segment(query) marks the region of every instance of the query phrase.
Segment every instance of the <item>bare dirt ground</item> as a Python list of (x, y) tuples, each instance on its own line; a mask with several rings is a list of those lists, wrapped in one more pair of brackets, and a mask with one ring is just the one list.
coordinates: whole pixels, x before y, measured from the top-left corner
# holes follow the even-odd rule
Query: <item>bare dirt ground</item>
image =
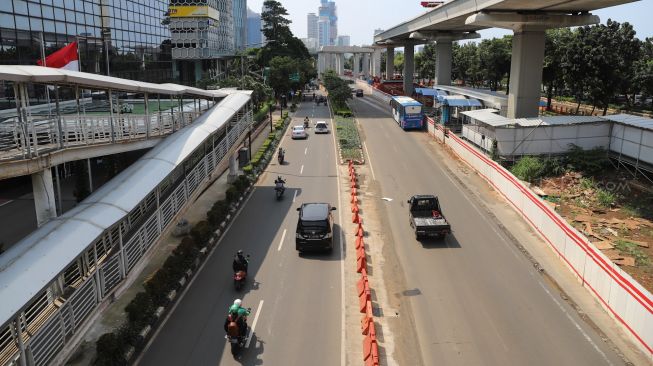
[(534, 190), (545, 199), (570, 223), (585, 236), (611, 260), (634, 278), (648, 290), (653, 292), (653, 189), (651, 183), (635, 179), (622, 171), (607, 171), (599, 178), (585, 177), (578, 173), (567, 173), (562, 176), (543, 179)]

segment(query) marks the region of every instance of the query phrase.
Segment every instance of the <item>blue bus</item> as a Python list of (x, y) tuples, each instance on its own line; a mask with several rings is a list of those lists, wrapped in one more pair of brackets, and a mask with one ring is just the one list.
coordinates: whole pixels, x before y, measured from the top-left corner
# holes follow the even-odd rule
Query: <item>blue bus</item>
[(395, 120), (399, 125), (399, 126), (405, 130), (410, 129), (421, 129), (424, 125), (424, 117), (421, 103), (409, 97), (403, 96), (393, 96), (390, 102), (392, 109), (392, 113)]

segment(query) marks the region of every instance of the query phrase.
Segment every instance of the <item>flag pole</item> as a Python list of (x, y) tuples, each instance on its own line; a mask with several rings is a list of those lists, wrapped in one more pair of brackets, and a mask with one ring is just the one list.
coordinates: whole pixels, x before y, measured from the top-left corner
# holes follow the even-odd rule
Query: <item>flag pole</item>
[[(41, 55), (43, 62), (43, 67), (47, 67), (46, 60), (44, 42), (44, 36), (43, 32), (40, 32)], [(48, 107), (48, 117), (52, 117), (51, 104), (49, 92), (49, 88), (48, 85), (45, 85), (46, 96)]]

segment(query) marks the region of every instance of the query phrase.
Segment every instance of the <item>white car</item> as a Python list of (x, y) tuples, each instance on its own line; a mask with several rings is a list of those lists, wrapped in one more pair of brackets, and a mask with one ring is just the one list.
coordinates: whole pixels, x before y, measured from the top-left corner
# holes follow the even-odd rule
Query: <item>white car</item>
[(303, 126), (299, 125), (298, 126), (294, 126), (292, 129), (291, 138), (294, 139), (306, 139), (308, 136)]
[(329, 133), (328, 125), (326, 121), (317, 121), (315, 125), (315, 133)]

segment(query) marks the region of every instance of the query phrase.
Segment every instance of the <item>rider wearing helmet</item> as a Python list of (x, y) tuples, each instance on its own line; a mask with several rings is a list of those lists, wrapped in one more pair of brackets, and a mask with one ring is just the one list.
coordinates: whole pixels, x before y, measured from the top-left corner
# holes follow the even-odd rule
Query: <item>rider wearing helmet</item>
[(246, 330), (247, 330), (246, 317), (249, 316), (250, 312), (249, 310), (242, 307), (242, 299), (236, 299), (229, 309), (227, 317), (224, 324), (224, 328), (225, 332), (228, 332), (229, 323), (234, 322), (238, 325), (239, 331), (239, 336), (245, 336)]
[(242, 250), (238, 250), (235, 256), (233, 261), (232, 266), (234, 272), (243, 271), (247, 272), (248, 266), (248, 261), (246, 257), (244, 255)]
[(281, 176), (278, 176), (276, 180), (274, 181), (275, 185), (275, 189), (284, 189), (285, 180), (283, 180)]

